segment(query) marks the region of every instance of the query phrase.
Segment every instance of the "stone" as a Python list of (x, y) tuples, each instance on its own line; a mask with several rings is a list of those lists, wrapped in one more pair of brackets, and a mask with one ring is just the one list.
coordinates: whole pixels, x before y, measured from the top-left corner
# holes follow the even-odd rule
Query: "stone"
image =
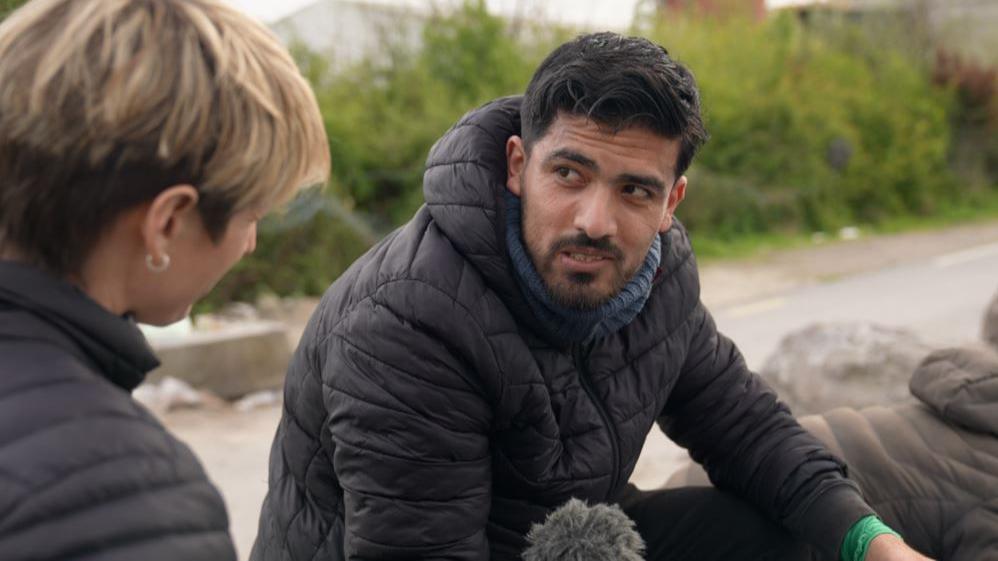
[(982, 323), (982, 339), (993, 347), (998, 348), (998, 294), (996, 294), (989, 304), (985, 311)]
[(150, 338), (150, 343), (163, 364), (149, 375), (149, 381), (154, 382), (170, 377), (182, 380), (193, 387), (210, 392), (226, 400), (236, 400), (250, 393), (281, 388), (291, 355), (291, 351), (285, 327), (281, 323), (264, 321), (247, 321), (238, 323), (214, 325), (210, 330), (195, 330), (187, 334), (161, 338)]
[(257, 310), (253, 305), (243, 302), (232, 302), (227, 304), (215, 314), (221, 321), (235, 323), (233, 322), (254, 321), (261, 318)]
[(787, 335), (760, 369), (760, 373), (797, 415), (823, 412), (838, 407), (860, 407), (913, 400), (908, 389), (909, 376), (932, 348), (908, 330), (858, 322), (854, 323), (824, 323), (812, 325)]
[(262, 390), (247, 395), (238, 400), (234, 405), (235, 409), (240, 412), (246, 412), (276, 406), (280, 404), (282, 400), (282, 393), (276, 390)]
[(135, 399), (157, 414), (162, 414), (174, 410), (184, 408), (199, 408), (204, 402), (202, 393), (195, 389), (185, 382), (169, 375), (156, 382), (150, 382), (144, 383), (135, 389), (132, 394)]
[(840, 229), (838, 233), (838, 237), (842, 240), (850, 241), (859, 239), (862, 235), (861, 231), (858, 227), (854, 226), (847, 226)]

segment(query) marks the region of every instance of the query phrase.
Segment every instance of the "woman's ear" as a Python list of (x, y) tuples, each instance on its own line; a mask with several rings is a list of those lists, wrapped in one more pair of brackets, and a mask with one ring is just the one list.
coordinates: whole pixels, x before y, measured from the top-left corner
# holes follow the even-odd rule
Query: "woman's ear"
[(197, 190), (193, 186), (186, 184), (180, 184), (169, 187), (156, 196), (149, 205), (141, 226), (143, 241), (147, 255), (156, 262), (161, 262), (164, 255), (168, 255), (170, 245), (181, 236), (185, 234), (191, 219), (196, 214), (199, 197)]
[(526, 167), (526, 159), (525, 148), (521, 137), (514, 135), (509, 138), (506, 145), (507, 167), (507, 189), (515, 195), (521, 196), (521, 179)]

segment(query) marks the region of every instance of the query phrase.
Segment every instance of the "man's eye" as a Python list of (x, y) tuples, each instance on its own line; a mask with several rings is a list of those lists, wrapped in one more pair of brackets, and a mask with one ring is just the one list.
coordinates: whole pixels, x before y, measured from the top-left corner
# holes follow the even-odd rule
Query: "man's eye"
[(575, 176), (575, 171), (570, 168), (566, 167), (559, 167), (555, 169), (555, 173), (560, 177), (564, 179), (569, 179)]
[(636, 185), (627, 185), (623, 187), (623, 194), (630, 197), (636, 197), (646, 199), (651, 197), (650, 191), (643, 187)]

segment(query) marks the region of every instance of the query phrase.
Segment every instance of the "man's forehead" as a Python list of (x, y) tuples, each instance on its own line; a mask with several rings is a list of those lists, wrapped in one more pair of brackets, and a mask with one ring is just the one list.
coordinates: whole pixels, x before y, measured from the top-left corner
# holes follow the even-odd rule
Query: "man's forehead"
[(642, 167), (645, 171), (652, 169), (662, 174), (664, 179), (673, 179), (681, 145), (680, 140), (667, 138), (640, 124), (627, 127), (615, 127), (595, 121), (584, 116), (559, 113), (543, 136), (535, 144), (542, 148), (538, 155), (544, 160), (561, 158), (576, 159), (568, 156), (579, 156), (605, 166), (617, 164)]

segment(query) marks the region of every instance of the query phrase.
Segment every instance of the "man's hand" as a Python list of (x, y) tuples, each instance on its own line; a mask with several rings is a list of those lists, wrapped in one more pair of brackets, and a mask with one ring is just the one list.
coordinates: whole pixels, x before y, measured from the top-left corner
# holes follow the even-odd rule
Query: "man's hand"
[(868, 561), (932, 561), (911, 548), (899, 538), (893, 535), (887, 534), (883, 534), (874, 538), (870, 544), (865, 560)]

